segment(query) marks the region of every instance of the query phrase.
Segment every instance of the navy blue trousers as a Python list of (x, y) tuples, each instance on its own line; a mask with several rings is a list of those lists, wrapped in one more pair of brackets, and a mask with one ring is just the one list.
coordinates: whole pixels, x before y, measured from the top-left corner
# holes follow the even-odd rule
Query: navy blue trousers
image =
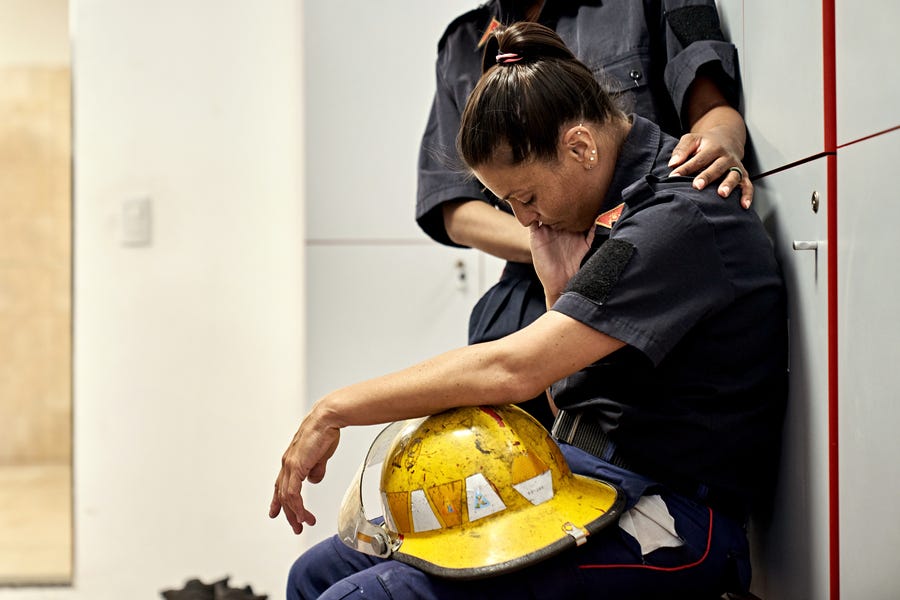
[(291, 568), (287, 586), (287, 600), (310, 599), (336, 600), (353, 598), (406, 600), (457, 599), (471, 600), (588, 598), (633, 600), (663, 598), (714, 599), (729, 591), (747, 591), (750, 581), (749, 547), (743, 523), (683, 496), (665, 490), (638, 475), (622, 470), (576, 448), (560, 443), (572, 471), (606, 480), (619, 486), (627, 497), (626, 508), (631, 508), (643, 494), (660, 494), (674, 519), (676, 531), (685, 544), (676, 548), (660, 548), (642, 556), (639, 543), (615, 523), (589, 538), (586, 543), (519, 571), (480, 580), (468, 581), (437, 578), (399, 561), (378, 559), (348, 548), (335, 536), (318, 544), (299, 557)]

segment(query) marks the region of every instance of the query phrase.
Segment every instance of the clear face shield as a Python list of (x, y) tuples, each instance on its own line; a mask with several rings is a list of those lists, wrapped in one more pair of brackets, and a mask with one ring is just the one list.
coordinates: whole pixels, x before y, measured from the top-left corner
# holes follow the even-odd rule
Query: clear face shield
[(365, 486), (371, 481), (369, 476), (375, 476), (376, 486), (380, 483), (381, 466), (393, 442), (406, 427), (417, 427), (425, 418), (402, 421), (394, 422), (381, 431), (372, 443), (364, 461), (358, 470), (341, 503), (338, 520), (338, 535), (344, 544), (363, 553), (383, 558), (389, 557), (400, 545), (403, 539), (394, 531), (390, 531), (385, 525), (375, 522), (367, 517), (364, 505)]

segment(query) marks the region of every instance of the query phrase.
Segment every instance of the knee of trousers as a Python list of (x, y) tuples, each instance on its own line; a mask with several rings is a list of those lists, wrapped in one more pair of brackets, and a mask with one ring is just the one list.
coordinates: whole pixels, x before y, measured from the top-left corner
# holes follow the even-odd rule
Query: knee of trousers
[(308, 549), (295, 560), (289, 571), (287, 586), (287, 600), (297, 600), (309, 598), (316, 598), (333, 584), (353, 573), (370, 565), (367, 564), (352, 565), (353, 561), (362, 560), (367, 556), (351, 550), (342, 544), (338, 538), (334, 536), (319, 543)]

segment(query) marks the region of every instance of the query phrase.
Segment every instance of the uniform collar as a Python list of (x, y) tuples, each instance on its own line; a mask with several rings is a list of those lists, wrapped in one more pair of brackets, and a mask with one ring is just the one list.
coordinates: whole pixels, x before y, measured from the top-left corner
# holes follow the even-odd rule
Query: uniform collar
[(659, 175), (661, 146), (663, 137), (660, 128), (652, 122), (633, 113), (630, 117), (632, 126), (619, 150), (611, 183), (606, 195), (603, 205), (603, 211), (608, 210), (622, 202), (623, 193), (627, 187), (653, 173)]

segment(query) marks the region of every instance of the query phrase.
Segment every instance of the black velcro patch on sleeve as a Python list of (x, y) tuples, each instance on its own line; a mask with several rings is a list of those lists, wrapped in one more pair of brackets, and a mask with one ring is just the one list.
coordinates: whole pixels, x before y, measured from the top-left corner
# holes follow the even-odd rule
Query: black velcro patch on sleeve
[(684, 48), (696, 41), (707, 40), (724, 41), (716, 8), (712, 6), (686, 6), (666, 12), (666, 18), (672, 30)]
[(575, 292), (597, 303), (601, 304), (605, 302), (610, 292), (618, 281), (625, 267), (631, 258), (635, 249), (633, 245), (627, 241), (616, 239), (610, 239), (603, 243), (597, 251), (585, 263), (569, 282), (564, 291)]

